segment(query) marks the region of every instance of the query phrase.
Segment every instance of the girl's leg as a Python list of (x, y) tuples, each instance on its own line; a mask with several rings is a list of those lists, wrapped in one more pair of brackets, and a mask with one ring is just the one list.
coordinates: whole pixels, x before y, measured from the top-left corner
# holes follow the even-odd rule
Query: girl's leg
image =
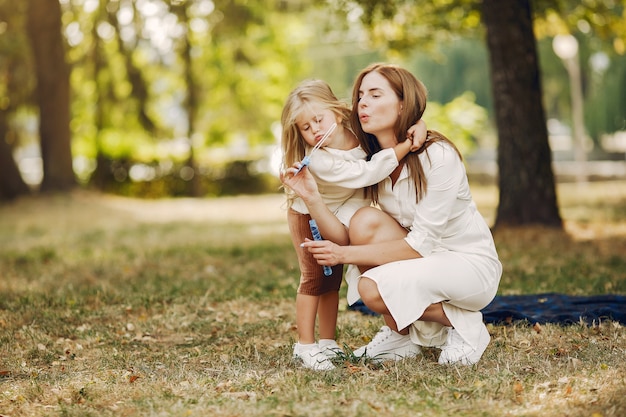
[[(294, 344), (293, 357), (301, 360), (304, 367), (316, 370), (329, 370), (335, 367), (316, 342), (315, 333), (316, 318), (319, 312), (328, 310), (327, 303), (321, 301), (328, 289), (328, 285), (336, 285), (336, 293), (341, 283), (343, 266), (333, 267), (333, 276), (325, 277), (321, 268), (310, 253), (300, 248), (300, 244), (307, 238), (312, 239), (309, 223), (311, 217), (306, 214), (297, 213), (292, 209), (288, 210), (288, 223), (294, 248), (297, 254), (301, 273), (296, 299), (296, 322), (298, 334), (298, 342)], [(334, 305), (335, 318), (333, 323), (336, 323), (337, 301)], [(331, 333), (334, 340), (334, 326)]]
[(337, 318), (338, 314), (339, 293), (336, 291), (331, 291), (324, 294), (319, 297), (318, 313), (319, 321), (318, 325), (319, 327), (319, 339), (335, 339), (336, 335)]
[(296, 321), (299, 343), (304, 344), (310, 344), (315, 343), (315, 324), (318, 307), (320, 300), (319, 296), (308, 295), (299, 293), (296, 297)]
[(338, 292), (342, 281), (343, 265), (332, 266), (332, 276), (324, 276), (322, 269), (311, 254), (299, 246), (307, 238), (312, 239), (309, 223), (310, 215), (297, 213), (293, 210), (288, 211), (288, 222), (293, 244), (297, 254), (301, 273), (300, 282), (296, 298), (296, 322), (298, 330), (299, 341), (302, 345), (315, 343), (315, 327), (317, 315), (319, 318), (319, 331), (321, 339), (335, 339), (338, 304)]

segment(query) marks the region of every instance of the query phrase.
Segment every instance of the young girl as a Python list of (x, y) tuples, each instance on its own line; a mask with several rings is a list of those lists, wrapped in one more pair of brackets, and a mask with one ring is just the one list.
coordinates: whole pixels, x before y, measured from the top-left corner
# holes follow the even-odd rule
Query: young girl
[[(412, 140), (407, 140), (390, 149), (382, 150), (366, 161), (366, 156), (350, 126), (350, 109), (347, 104), (337, 99), (328, 84), (319, 80), (308, 80), (303, 82), (290, 93), (284, 106), (281, 119), (283, 159), (281, 173), (301, 161), (336, 123), (336, 127), (323, 144), (312, 156), (308, 167), (317, 184), (323, 209), (308, 208), (290, 189), (285, 188), (288, 207), (288, 223), (294, 247), (297, 253), (301, 275), (296, 298), (296, 321), (299, 341), (294, 346), (293, 357), (302, 361), (304, 367), (316, 370), (327, 370), (335, 368), (330, 359), (341, 351), (335, 340), (339, 293), (343, 272), (343, 265), (334, 265), (331, 276), (325, 276), (313, 257), (299, 245), (307, 238), (312, 239), (309, 222), (311, 212), (319, 212), (321, 217), (335, 215), (345, 227), (319, 228), (323, 238), (344, 245), (349, 243), (347, 229), (351, 217), (359, 208), (370, 205), (362, 189), (387, 177), (398, 165), (398, 161), (410, 152), (418, 149), (426, 139), (426, 126), (422, 121), (410, 128), (406, 135)], [(319, 317), (319, 343), (315, 342), (315, 319)], [(329, 224), (323, 218), (319, 218), (320, 224)], [(298, 182), (297, 173), (293, 180)]]

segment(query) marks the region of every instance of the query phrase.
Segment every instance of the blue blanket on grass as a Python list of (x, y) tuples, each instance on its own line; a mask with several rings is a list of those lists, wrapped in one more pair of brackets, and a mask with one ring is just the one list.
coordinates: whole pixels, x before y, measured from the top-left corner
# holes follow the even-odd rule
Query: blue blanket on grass
[[(485, 323), (501, 324), (527, 320), (530, 324), (539, 323), (575, 324), (583, 321), (589, 324), (603, 320), (610, 320), (626, 324), (626, 296), (612, 295), (575, 296), (553, 293), (546, 293), (542, 294), (498, 296), (486, 307), (482, 311)], [(348, 308), (370, 315), (377, 315), (360, 301)]]

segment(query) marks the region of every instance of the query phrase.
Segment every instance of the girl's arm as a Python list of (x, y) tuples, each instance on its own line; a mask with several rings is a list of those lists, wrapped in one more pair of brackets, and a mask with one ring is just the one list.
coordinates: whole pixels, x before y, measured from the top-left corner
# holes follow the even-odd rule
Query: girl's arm
[(398, 161), (402, 160), (408, 153), (417, 151), (425, 142), (427, 137), (427, 129), (426, 124), (421, 118), (417, 123), (410, 127), (407, 132), (407, 140), (396, 145), (394, 149)]
[(346, 228), (341, 222), (328, 208), (324, 202), (319, 192), (317, 184), (307, 167), (303, 168), (297, 175), (294, 175), (297, 169), (292, 167), (280, 174), (280, 179), (283, 184), (291, 189), (301, 198), (308, 208), (311, 218), (315, 219), (318, 225), (321, 234), (323, 238), (337, 243), (341, 245), (345, 245), (349, 244), (349, 236)]
[(391, 174), (401, 161), (407, 154), (418, 150), (426, 140), (427, 136), (426, 123), (420, 120), (407, 131), (407, 137), (412, 138), (398, 144), (393, 148), (383, 149), (374, 154), (369, 161), (362, 159), (357, 160), (341, 158), (336, 156), (325, 158), (313, 158), (311, 162), (311, 169), (320, 180), (347, 188), (360, 189), (378, 183)]

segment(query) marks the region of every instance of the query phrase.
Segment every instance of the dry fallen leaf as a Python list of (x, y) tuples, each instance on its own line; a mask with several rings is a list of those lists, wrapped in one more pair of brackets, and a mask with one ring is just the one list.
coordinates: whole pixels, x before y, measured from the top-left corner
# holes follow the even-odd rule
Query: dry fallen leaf
[(515, 402), (520, 403), (522, 402), (522, 398), (523, 388), (522, 384), (518, 381), (516, 381), (513, 386), (514, 394), (514, 398)]
[(567, 385), (566, 389), (565, 390), (564, 395), (567, 396), (571, 395), (572, 391), (572, 389), (571, 385)]
[(351, 374), (352, 374), (363, 371), (362, 370), (362, 368), (351, 363), (347, 362), (345, 363), (347, 372)]

